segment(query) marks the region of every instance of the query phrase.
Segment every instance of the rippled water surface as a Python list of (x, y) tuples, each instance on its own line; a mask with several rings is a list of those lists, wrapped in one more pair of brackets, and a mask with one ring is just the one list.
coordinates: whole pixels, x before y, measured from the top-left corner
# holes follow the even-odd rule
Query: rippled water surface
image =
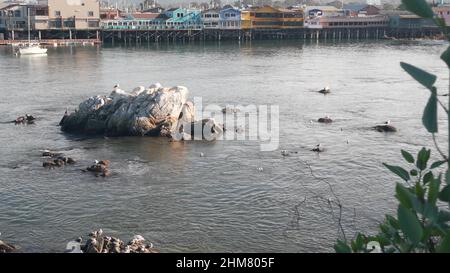
[[(395, 209), (393, 191), (395, 179), (380, 165), (384, 161), (392, 163), (400, 162), (399, 149), (414, 151), (430, 143), (430, 137), (421, 126), (420, 119), (428, 92), (412, 81), (399, 67), (400, 60), (410, 62), (425, 68), (441, 77), (438, 86), (442, 91), (448, 81), (445, 66), (438, 58), (446, 45), (440, 42), (365, 42), (314, 44), (301, 41), (173, 45), (164, 44), (135, 47), (95, 47), (51, 48), (45, 57), (14, 56), (8, 47), (0, 47), (0, 121), (9, 121), (30, 112), (39, 118), (35, 126), (18, 126), (0, 123), (0, 239), (19, 245), (25, 252), (46, 251), (63, 251), (68, 240), (100, 227), (106, 232), (126, 240), (135, 234), (141, 234), (153, 242), (163, 252), (190, 251), (235, 252), (252, 251), (299, 252), (332, 251), (333, 242), (340, 235), (337, 223), (339, 211), (334, 202), (338, 197), (343, 206), (343, 224), (348, 237), (357, 231), (372, 231), (387, 212)], [(92, 95), (109, 93), (116, 82), (128, 90), (140, 85), (148, 85), (158, 81), (166, 86), (183, 85), (189, 88), (191, 96), (202, 96), (204, 104), (271, 104), (280, 106), (280, 149), (272, 152), (261, 152), (258, 141), (187, 142), (176, 143), (160, 138), (89, 138), (62, 134), (57, 125), (66, 107), (73, 109), (84, 99)], [(54, 170), (43, 169), (40, 154), (41, 149), (60, 150), (79, 161), (76, 165)], [(97, 178), (80, 171), (95, 159), (111, 159), (113, 176), (107, 179)], [(385, 134), (372, 131), (367, 128), (388, 119), (400, 130), (395, 134)], [(309, 122), (329, 114), (336, 122), (327, 126)], [(329, 84), (334, 92), (327, 97), (311, 92)], [(328, 152), (318, 155), (308, 150), (321, 142)], [(284, 149), (299, 153), (283, 158), (279, 152)]]

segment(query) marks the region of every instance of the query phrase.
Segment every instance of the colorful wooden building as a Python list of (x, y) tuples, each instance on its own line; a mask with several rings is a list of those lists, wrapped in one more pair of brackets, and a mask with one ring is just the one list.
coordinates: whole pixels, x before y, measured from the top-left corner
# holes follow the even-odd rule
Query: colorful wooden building
[(167, 17), (166, 24), (166, 28), (171, 29), (202, 29), (201, 13), (199, 10), (180, 8), (173, 8), (165, 11), (164, 13)]
[(219, 24), (221, 29), (240, 29), (241, 27), (241, 11), (238, 9), (229, 5), (226, 5), (219, 13)]
[(218, 29), (220, 26), (220, 17), (219, 15), (220, 9), (214, 8), (215, 9), (210, 9), (206, 10), (201, 13), (201, 17), (203, 25), (203, 28), (208, 29)]
[(304, 14), (302, 10), (279, 9), (269, 6), (260, 7), (252, 8), (245, 10), (241, 11), (241, 29), (269, 29), (292, 28), (302, 28), (304, 23)]

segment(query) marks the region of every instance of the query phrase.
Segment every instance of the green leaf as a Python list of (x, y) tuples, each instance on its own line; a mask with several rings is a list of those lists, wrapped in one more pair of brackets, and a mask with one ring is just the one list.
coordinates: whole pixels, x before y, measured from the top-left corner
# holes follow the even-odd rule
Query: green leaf
[(387, 168), (392, 172), (400, 177), (405, 181), (406, 181), (410, 180), (410, 176), (408, 172), (404, 169), (398, 166), (394, 166), (383, 163), (383, 165)]
[(416, 164), (417, 168), (418, 168), (423, 171), (424, 170), (427, 168), (427, 164), (430, 157), (431, 151), (432, 150), (427, 150), (424, 148), (422, 148), (419, 152), (417, 157), (417, 161)]
[(429, 73), (419, 68), (409, 64), (402, 62), (400, 63), (401, 67), (413, 78), (424, 86), (431, 90), (433, 86), (437, 79), (438, 78), (434, 75)]
[(447, 49), (447, 50), (442, 53), (441, 58), (447, 65), (450, 69), (450, 47), (448, 48)]
[(425, 191), (421, 184), (418, 182), (417, 182), (414, 188), (415, 190), (416, 196), (421, 200), (423, 200), (425, 195)]
[(378, 241), (382, 247), (386, 246), (391, 244), (391, 241), (383, 234), (379, 234), (376, 241)]
[(414, 169), (410, 171), (410, 175), (413, 176), (417, 176), (418, 174), (417, 170)]
[(412, 12), (421, 17), (426, 18), (432, 18), (434, 17), (434, 13), (431, 8), (429, 4), (424, 0), (402, 0), (402, 2), (407, 10)]
[(439, 167), (444, 164), (448, 162), (445, 160), (441, 160), (443, 161), (437, 161), (432, 164), (430, 168), (430, 169), (434, 169)]
[(397, 183), (396, 188), (396, 198), (399, 200), (400, 204), (407, 208), (411, 208), (413, 207), (412, 202), (412, 193), (405, 187), (399, 183)]
[(448, 169), (447, 170), (445, 176), (445, 181), (449, 186), (450, 184), (450, 168)]
[(423, 214), (430, 222), (435, 223), (437, 222), (438, 218), (438, 209), (436, 205), (435, 204), (427, 203), (426, 203), (424, 207)]
[(434, 177), (433, 173), (430, 171), (426, 173), (423, 178), (423, 183), (424, 185), (430, 182), (434, 179)]
[(398, 208), (398, 219), (400, 227), (402, 231), (405, 236), (413, 245), (417, 245), (420, 241), (422, 237), (423, 233), (423, 229), (415, 213), (413, 213), (411, 209), (406, 208), (403, 206), (401, 204)]
[(337, 253), (352, 253), (352, 249), (344, 242), (340, 240), (339, 239), (335, 245), (334, 244), (334, 248), (336, 252)]
[(386, 220), (392, 227), (396, 229), (400, 229), (399, 223), (397, 219), (396, 220), (393, 216), (389, 215), (386, 215)]
[(443, 201), (444, 202), (450, 202), (450, 185), (446, 185), (448, 186), (445, 186), (443, 190), (439, 193), (439, 200)]
[(450, 221), (450, 213), (449, 211), (445, 211), (441, 210), (440, 212), (439, 210), (438, 221), (442, 223), (446, 223)]
[(437, 252), (440, 253), (450, 253), (450, 232), (447, 232), (446, 236), (443, 239), (437, 248)]
[(439, 132), (438, 131), (438, 114), (437, 109), (438, 103), (437, 96), (437, 92), (435, 88), (433, 88), (432, 93), (424, 110), (423, 116), (422, 119), (423, 124), (428, 131), (428, 132), (433, 133)]
[(355, 242), (356, 244), (356, 246), (358, 250), (362, 250), (364, 247), (365, 239), (363, 235), (359, 233), (358, 234)]
[(410, 163), (414, 163), (414, 161), (415, 161), (413, 156), (408, 152), (404, 150), (401, 150), (402, 155), (407, 162)]
[(434, 179), (429, 183), (428, 188), (428, 202), (432, 204), (436, 204), (437, 199), (439, 194), (440, 180), (441, 179)]

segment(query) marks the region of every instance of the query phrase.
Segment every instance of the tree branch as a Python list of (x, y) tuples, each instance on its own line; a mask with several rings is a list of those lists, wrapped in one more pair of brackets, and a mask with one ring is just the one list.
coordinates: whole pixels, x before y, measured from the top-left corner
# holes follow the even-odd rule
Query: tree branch
[(435, 146), (435, 147), (438, 152), (443, 158), (446, 161), (448, 161), (448, 158), (443, 152), (438, 145), (436, 138), (436, 134), (434, 133), (432, 133), (433, 142)]

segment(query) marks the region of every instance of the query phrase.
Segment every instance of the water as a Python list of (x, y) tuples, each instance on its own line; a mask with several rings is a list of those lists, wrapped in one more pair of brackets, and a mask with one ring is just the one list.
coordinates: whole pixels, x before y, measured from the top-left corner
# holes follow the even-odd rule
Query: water
[[(416, 152), (424, 145), (431, 146), (431, 138), (421, 126), (420, 119), (428, 92), (412, 81), (399, 67), (399, 61), (411, 62), (439, 76), (438, 88), (443, 91), (448, 80), (445, 64), (438, 59), (446, 45), (440, 42), (360, 42), (316, 44), (300, 41), (170, 45), (165, 44), (136, 47), (91, 47), (51, 48), (47, 57), (14, 56), (9, 48), (0, 47), (0, 120), (13, 120), (17, 116), (31, 113), (40, 118), (35, 126), (15, 126), (11, 124), (0, 124), (0, 225), (1, 239), (21, 246), (24, 252), (61, 252), (67, 241), (101, 227), (107, 233), (126, 240), (139, 233), (153, 242), (162, 252), (220, 252), (322, 252), (331, 251), (335, 239), (341, 236), (337, 222), (339, 211), (334, 202), (338, 197), (343, 206), (343, 226), (348, 238), (358, 231), (373, 232), (384, 214), (396, 210), (393, 194), (396, 179), (382, 167), (381, 162), (399, 163), (401, 148)], [(159, 81), (165, 86), (186, 85), (193, 96), (202, 96), (204, 104), (274, 104), (280, 106), (280, 151), (260, 152), (259, 142), (241, 141), (172, 143), (160, 138), (84, 138), (61, 133), (57, 125), (66, 107), (73, 109), (84, 99), (92, 95), (109, 93), (115, 83), (128, 90), (140, 85), (146, 86)], [(42, 169), (41, 149), (61, 150), (78, 160), (77, 165), (54, 170)], [(114, 176), (107, 179), (93, 177), (80, 171), (95, 159), (110, 159)], [(399, 128), (399, 133), (387, 135), (366, 129), (388, 119)], [(326, 126), (309, 121), (329, 114), (337, 122)], [(313, 92), (328, 84), (334, 93), (326, 97)], [(321, 142), (328, 152), (318, 155), (308, 150)], [(299, 152), (283, 159), (281, 149)]]

